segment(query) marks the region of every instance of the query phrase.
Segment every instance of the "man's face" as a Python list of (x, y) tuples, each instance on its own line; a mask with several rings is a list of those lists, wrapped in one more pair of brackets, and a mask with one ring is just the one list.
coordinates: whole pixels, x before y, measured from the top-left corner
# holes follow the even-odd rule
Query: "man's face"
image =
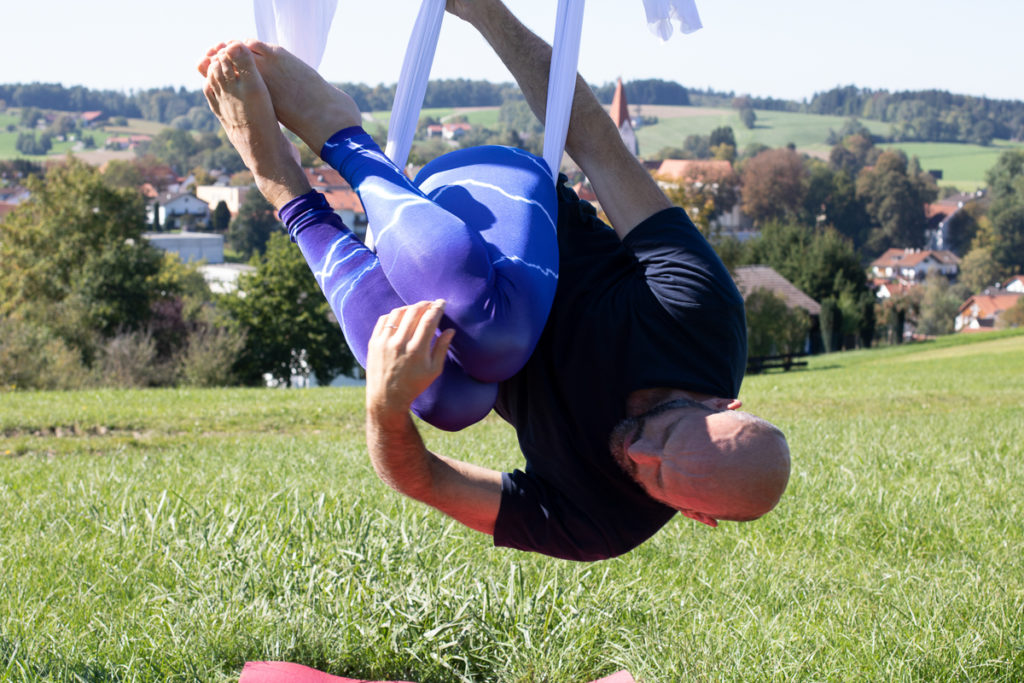
[(789, 474), (789, 451), (783, 434), (773, 425), (751, 415), (735, 411), (740, 402), (716, 398), (699, 401), (682, 398), (660, 404), (644, 414), (625, 420), (614, 429), (610, 439), (610, 448), (617, 462), (651, 497), (693, 519), (715, 527), (718, 519), (747, 520), (759, 517), (774, 507), (785, 489)]
[(713, 400), (716, 407), (689, 398), (678, 398), (660, 404), (640, 415), (628, 418), (619, 423), (612, 432), (609, 445), (612, 455), (623, 470), (652, 497), (699, 521), (716, 527), (717, 522), (703, 511), (695, 508), (701, 507), (696, 502), (672, 493), (673, 483), (681, 477), (700, 477), (700, 470), (707, 468), (701, 461), (705, 456), (694, 448), (695, 437), (699, 443), (701, 433), (708, 431), (705, 422), (708, 417), (725, 409), (720, 399)]

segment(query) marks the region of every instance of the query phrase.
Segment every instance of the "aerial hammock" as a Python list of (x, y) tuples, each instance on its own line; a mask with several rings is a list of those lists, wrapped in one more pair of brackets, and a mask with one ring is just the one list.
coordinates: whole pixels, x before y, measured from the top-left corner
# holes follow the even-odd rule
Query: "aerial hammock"
[[(556, 187), (575, 86), (584, 0), (559, 0), (547, 100), (543, 159), (513, 148), (488, 146), (456, 150), (429, 162), (411, 182), (404, 172), (423, 101), (445, 9), (445, 0), (423, 0), (406, 53), (395, 97), (385, 152), (358, 126), (339, 131), (317, 152), (357, 190), (373, 232), (362, 245), (341, 222), (322, 196), (295, 199), (279, 212), (318, 280), (358, 362), (365, 367), (368, 342), (377, 318), (393, 309), (422, 300), (446, 300), (444, 328), (456, 329), (443, 374), (412, 405), (413, 412), (434, 426), (455, 432), (485, 417), (495, 403), (499, 383), (519, 371), (528, 360), (542, 332), (554, 297), (558, 270)], [(318, 69), (337, 0), (255, 0), (258, 34), (264, 42), (280, 44)], [(687, 32), (700, 26), (692, 0), (644, 0), (651, 30), (663, 38), (671, 35), (673, 19)]]
[[(423, 0), (406, 51), (391, 116), (385, 154), (400, 167), (405, 166), (417, 126), (445, 11), (445, 0)], [(576, 78), (585, 0), (558, 0), (545, 123), (544, 158), (556, 178), (564, 147)], [(258, 37), (264, 42), (280, 44), (314, 68), (319, 68), (326, 45), (331, 23), (337, 7), (337, 0), (254, 0)], [(674, 20), (682, 33), (691, 33), (702, 27), (694, 0), (642, 0), (651, 32), (664, 41), (672, 37)]]

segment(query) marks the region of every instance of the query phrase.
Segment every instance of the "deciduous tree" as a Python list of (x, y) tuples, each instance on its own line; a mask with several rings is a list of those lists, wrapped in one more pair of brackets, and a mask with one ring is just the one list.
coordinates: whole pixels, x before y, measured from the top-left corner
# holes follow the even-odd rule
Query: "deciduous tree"
[(756, 224), (762, 225), (770, 221), (796, 217), (802, 207), (807, 190), (807, 173), (800, 155), (786, 147), (765, 151), (744, 163), (742, 175), (742, 204), (744, 212), (752, 218)]
[(265, 254), (257, 263), (257, 271), (240, 277), (237, 292), (223, 301), (237, 320), (245, 338), (245, 345), (235, 365), (240, 377), (248, 384), (259, 384), (264, 374), (270, 374), (280, 383), (290, 385), (292, 376), (307, 376), (312, 373), (320, 383), (328, 383), (337, 375), (352, 369), (354, 360), (325, 299), (300, 252), (284, 233), (275, 233), (269, 240)]
[(857, 196), (864, 201), (873, 226), (868, 243), (872, 251), (879, 252), (892, 246), (918, 248), (924, 245), (926, 222), (925, 205), (938, 195), (931, 177), (921, 172), (916, 160), (910, 162), (901, 150), (889, 150), (880, 155), (874, 167), (861, 173), (857, 181)]

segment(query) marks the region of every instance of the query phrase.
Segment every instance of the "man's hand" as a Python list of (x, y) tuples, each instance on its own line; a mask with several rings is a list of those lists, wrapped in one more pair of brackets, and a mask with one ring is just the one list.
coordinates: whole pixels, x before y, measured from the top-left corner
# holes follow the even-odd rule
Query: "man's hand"
[(444, 311), (444, 300), (399, 307), (379, 319), (372, 334), (368, 347), (366, 396), (367, 406), (367, 446), (371, 461), (379, 477), (396, 491), (432, 506), (475, 530), (492, 534), (500, 505), (502, 477), (499, 472), (435, 454), (426, 449), (409, 413), (412, 402), (441, 374), (454, 331), (449, 329), (434, 338)]
[(448, 348), (455, 333), (453, 329), (447, 330), (434, 340), (443, 313), (445, 301), (438, 300), (431, 302), (422, 302), (397, 308), (378, 319), (368, 345), (366, 389), (367, 410), (383, 416), (406, 415), (413, 401), (441, 374)]

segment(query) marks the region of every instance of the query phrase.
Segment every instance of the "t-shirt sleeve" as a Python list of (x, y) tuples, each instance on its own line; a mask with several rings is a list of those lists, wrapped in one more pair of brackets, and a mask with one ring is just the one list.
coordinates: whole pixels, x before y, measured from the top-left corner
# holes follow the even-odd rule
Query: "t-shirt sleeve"
[(579, 561), (597, 561), (623, 554), (646, 539), (640, 539), (626, 548), (603, 535), (596, 525), (571, 506), (570, 502), (541, 480), (520, 470), (502, 474), (502, 497), (493, 537), (496, 546), (535, 552), (558, 558)]
[[(688, 358), (698, 358), (701, 362), (689, 365), (692, 382), (688, 388), (729, 398), (738, 396), (747, 356), (746, 324), (743, 299), (725, 265), (682, 209), (674, 207), (655, 214), (632, 230), (623, 243), (635, 256), (643, 271), (644, 286), (638, 290), (637, 297), (653, 296), (665, 314), (667, 326), (663, 332), (674, 344), (662, 344), (651, 352), (681, 353)], [(661, 367), (649, 358), (630, 371), (643, 374), (650, 366)]]
[(645, 270), (648, 285), (662, 304), (670, 308), (701, 309), (716, 316), (721, 313), (720, 306), (738, 307), (742, 310), (742, 298), (730, 274), (715, 251), (681, 208), (674, 207), (657, 213), (644, 221), (626, 236), (624, 243), (634, 254)]

